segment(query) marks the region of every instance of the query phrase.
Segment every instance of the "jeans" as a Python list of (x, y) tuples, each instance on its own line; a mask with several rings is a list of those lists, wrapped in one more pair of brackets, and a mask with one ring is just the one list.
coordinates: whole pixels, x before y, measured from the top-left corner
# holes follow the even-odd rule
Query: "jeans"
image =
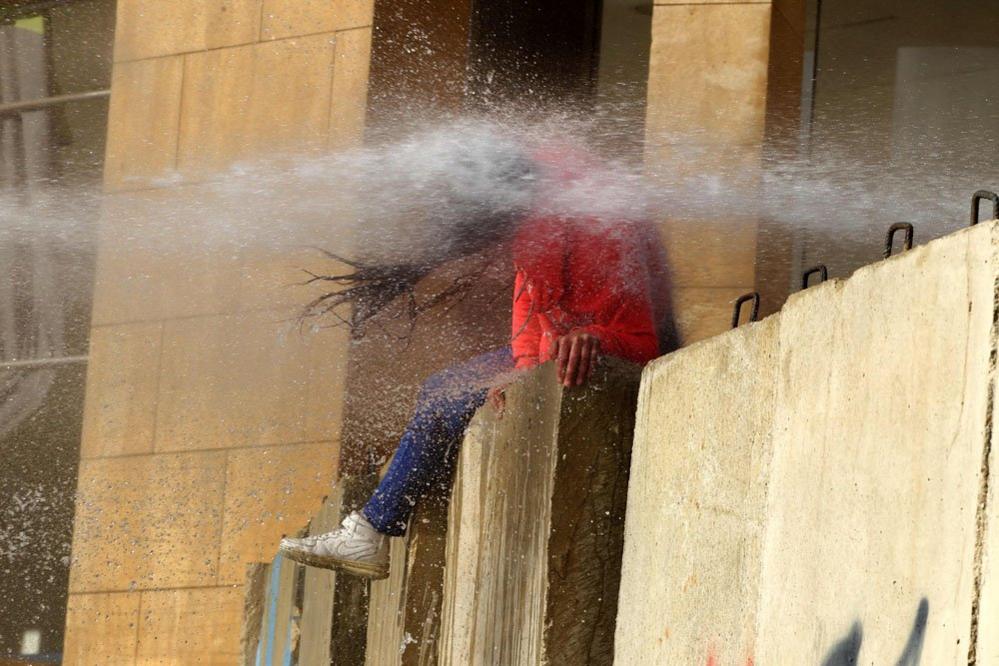
[(469, 361), (432, 376), (422, 385), (414, 415), (406, 428), (387, 472), (363, 510), (363, 514), (379, 532), (398, 537), (404, 534), (411, 514), (418, 501), (436, 484), (445, 487), (450, 481), (464, 432), (475, 411), (484, 403), (489, 388), (499, 376), (515, 369), (511, 349), (507, 347), (475, 357)]

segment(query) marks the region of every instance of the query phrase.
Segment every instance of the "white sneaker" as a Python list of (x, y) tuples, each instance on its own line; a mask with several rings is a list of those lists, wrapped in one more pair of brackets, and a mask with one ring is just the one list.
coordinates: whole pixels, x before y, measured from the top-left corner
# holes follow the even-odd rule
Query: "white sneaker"
[(341, 522), (341, 527), (331, 532), (299, 538), (283, 538), (278, 551), (290, 560), (316, 567), (330, 569), (340, 569), (359, 576), (375, 579), (388, 578), (389, 552), (388, 537), (377, 531), (361, 513), (354, 511)]

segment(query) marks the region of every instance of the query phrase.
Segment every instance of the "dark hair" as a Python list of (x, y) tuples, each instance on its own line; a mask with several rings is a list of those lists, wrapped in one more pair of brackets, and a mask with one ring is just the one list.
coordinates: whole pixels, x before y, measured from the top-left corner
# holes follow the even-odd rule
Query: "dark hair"
[[(507, 239), (528, 211), (526, 206), (493, 200), (478, 195), (474, 188), (462, 189), (461, 184), (446, 183), (443, 206), (432, 214), (432, 223), (447, 231), (432, 256), (421, 256), (419, 263), (362, 261), (319, 249), (328, 257), (349, 267), (347, 272), (327, 275), (308, 272), (310, 277), (304, 284), (329, 281), (339, 288), (319, 296), (306, 305), (299, 318), (303, 322), (319, 319), (329, 321), (332, 326), (346, 326), (354, 340), (363, 337), (371, 319), (399, 297), (408, 297), (407, 315), (411, 329), (420, 314), (442, 303), (460, 300), (493, 263), (494, 257), (484, 256), (479, 266), (454, 278), (446, 288), (418, 303), (415, 296), (416, 285), (433, 270), (452, 261), (489, 250)], [(493, 184), (532, 195), (538, 179), (538, 166), (521, 151), (508, 151), (484, 165), (482, 161), (460, 156), (456, 160), (467, 172)]]

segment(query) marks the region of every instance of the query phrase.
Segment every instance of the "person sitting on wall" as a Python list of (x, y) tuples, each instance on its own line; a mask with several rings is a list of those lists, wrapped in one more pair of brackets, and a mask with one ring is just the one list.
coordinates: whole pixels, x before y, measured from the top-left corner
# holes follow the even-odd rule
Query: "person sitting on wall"
[[(389, 576), (389, 537), (403, 537), (415, 506), (435, 484), (446, 484), (450, 480), (465, 429), (475, 411), (488, 400), (498, 411), (504, 409), (504, 389), (513, 373), (553, 360), (559, 382), (566, 387), (583, 386), (591, 377), (601, 355), (605, 354), (641, 364), (679, 347), (672, 316), (664, 250), (653, 224), (552, 214), (536, 211), (521, 212), (512, 221), (509, 215), (472, 216), (475, 223), (464, 224), (464, 238), (479, 239), (472, 245), (493, 242), (501, 235), (488, 229), (511, 228), (515, 278), (510, 346), (480, 356), (429, 378), (422, 386), (413, 417), (406, 428), (385, 476), (362, 509), (349, 514), (336, 531), (299, 538), (283, 538), (279, 550), (288, 559), (315, 567), (338, 569), (375, 580)], [(526, 158), (518, 154), (507, 160), (517, 168), (486, 169), (495, 176), (533, 189), (538, 201), (551, 189), (537, 182), (562, 184), (576, 175), (566, 164), (564, 149)], [(346, 303), (352, 296), (341, 291), (336, 298)], [(469, 158), (458, 163), (471, 165)]]

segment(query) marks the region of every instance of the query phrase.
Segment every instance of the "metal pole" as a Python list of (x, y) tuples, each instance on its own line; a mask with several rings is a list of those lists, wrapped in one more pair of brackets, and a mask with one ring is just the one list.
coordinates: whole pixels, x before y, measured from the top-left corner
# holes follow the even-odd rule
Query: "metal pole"
[(110, 89), (62, 95), (44, 98), (0, 104), (0, 117), (17, 115), (24, 112), (38, 110), (69, 103), (110, 97)]
[(9, 361), (0, 361), (0, 370), (27, 369), (67, 365), (87, 362), (89, 357), (85, 355), (63, 357), (19, 360)]

